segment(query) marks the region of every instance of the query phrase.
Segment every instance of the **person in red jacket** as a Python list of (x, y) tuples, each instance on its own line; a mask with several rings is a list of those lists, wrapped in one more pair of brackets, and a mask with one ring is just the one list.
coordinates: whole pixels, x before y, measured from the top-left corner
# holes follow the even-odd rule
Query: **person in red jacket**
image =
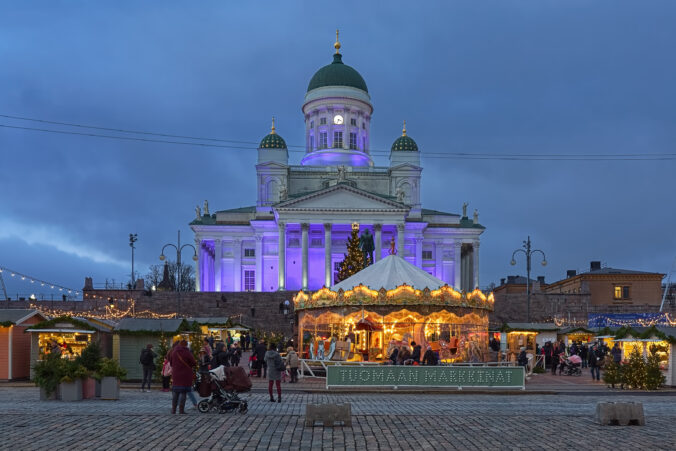
[(175, 414), (178, 405), (180, 414), (185, 414), (186, 395), (191, 389), (193, 379), (194, 369), (197, 363), (187, 346), (187, 341), (183, 340), (169, 353), (169, 363), (171, 364), (172, 372), (172, 414)]

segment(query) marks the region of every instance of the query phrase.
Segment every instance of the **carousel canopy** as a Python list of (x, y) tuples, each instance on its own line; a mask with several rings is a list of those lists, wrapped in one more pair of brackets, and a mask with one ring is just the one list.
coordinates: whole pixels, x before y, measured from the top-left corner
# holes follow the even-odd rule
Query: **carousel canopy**
[(420, 290), (427, 288), (431, 290), (435, 290), (445, 285), (445, 283), (421, 269), (413, 265), (397, 255), (390, 255), (375, 263), (367, 267), (350, 277), (333, 286), (331, 290), (336, 291), (342, 288), (345, 292), (361, 284), (372, 289), (377, 290), (384, 288), (387, 290), (392, 290), (404, 284)]

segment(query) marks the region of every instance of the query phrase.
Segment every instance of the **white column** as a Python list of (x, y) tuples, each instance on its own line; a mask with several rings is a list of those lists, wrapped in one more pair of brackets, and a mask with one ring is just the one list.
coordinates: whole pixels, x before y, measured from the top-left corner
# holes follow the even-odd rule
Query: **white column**
[(454, 280), (453, 285), (456, 290), (461, 291), (461, 268), (462, 264), (461, 253), (462, 244), (461, 241), (456, 239), (454, 243)]
[(375, 253), (374, 258), (374, 263), (382, 259), (382, 224), (374, 224)]
[(435, 243), (435, 276), (439, 279), (444, 280), (443, 275), (443, 241), (437, 240)]
[(263, 245), (263, 237), (257, 234), (255, 237), (256, 242), (255, 253), (256, 262), (255, 277), (255, 291), (259, 292), (263, 291), (262, 287), (263, 277)]
[(201, 291), (200, 268), (202, 260), (201, 240), (196, 238), (194, 240), (196, 252), (198, 256), (198, 261), (195, 262), (195, 274), (196, 290), (197, 292)]
[(309, 223), (301, 223), (301, 241), (302, 263), (302, 270), (301, 281), (302, 285), (301, 289), (304, 291), (308, 291), (308, 239)]
[(214, 241), (215, 250), (214, 263), (214, 291), (220, 292), (222, 285), (222, 242), (219, 238)]
[(233, 287), (234, 291), (238, 292), (242, 290), (242, 276), (241, 253), (241, 244), (242, 242), (240, 238), (238, 238), (233, 240), (233, 253), (234, 257), (233, 264), (233, 278), (234, 283)]
[(478, 289), (479, 285), (479, 240), (475, 240), (473, 243), (473, 287)]
[(416, 266), (417, 266), (422, 269), (423, 267), (422, 253), (423, 243), (423, 238), (421, 237), (416, 237), (415, 239), (416, 261)]
[(404, 236), (405, 225), (403, 224), (397, 224), (397, 253), (399, 257), (404, 258), (405, 250), (405, 234)]
[(325, 267), (325, 276), (324, 287), (330, 288), (332, 284), (332, 254), (331, 249), (332, 241), (332, 224), (328, 223), (324, 223), (324, 228)]
[(285, 290), (285, 262), (286, 258), (285, 254), (286, 238), (286, 224), (283, 222), (278, 222), (278, 234), (279, 232), (278, 241), (278, 289), (281, 291)]

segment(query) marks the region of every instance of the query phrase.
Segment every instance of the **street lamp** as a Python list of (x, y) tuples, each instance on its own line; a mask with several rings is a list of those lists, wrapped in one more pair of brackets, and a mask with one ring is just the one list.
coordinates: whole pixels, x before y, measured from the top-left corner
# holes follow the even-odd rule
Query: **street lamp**
[(131, 269), (132, 267), (131, 276), (131, 289), (133, 290), (135, 287), (135, 281), (134, 260), (134, 252), (135, 248), (134, 243), (138, 240), (137, 235), (138, 234), (129, 234), (129, 244), (131, 248), (132, 256), (132, 264)]
[(538, 249), (531, 249), (531, 243), (529, 235), (527, 241), (523, 241), (523, 249), (518, 249), (513, 252), (512, 257), (510, 264), (512, 265), (516, 265), (515, 255), (519, 252), (523, 252), (526, 257), (527, 269), (526, 287), (527, 291), (527, 322), (530, 322), (530, 281), (531, 261), (531, 257), (533, 253), (539, 252), (542, 256), (543, 259), (541, 263), (543, 267), (547, 265), (546, 258), (544, 252)]
[(165, 248), (172, 247), (176, 250), (177, 272), (176, 280), (177, 302), (178, 303), (176, 315), (178, 317), (180, 314), (181, 307), (180, 303), (181, 301), (180, 297), (181, 275), (181, 256), (182, 250), (186, 247), (192, 248), (194, 253), (192, 258), (194, 261), (198, 261), (198, 257), (196, 248), (191, 244), (185, 244), (181, 245), (180, 234), (180, 229), (178, 232), (178, 240), (176, 245), (170, 243), (163, 246), (160, 257), (159, 256), (160, 261), (164, 261), (166, 257), (165, 258), (164, 252)]

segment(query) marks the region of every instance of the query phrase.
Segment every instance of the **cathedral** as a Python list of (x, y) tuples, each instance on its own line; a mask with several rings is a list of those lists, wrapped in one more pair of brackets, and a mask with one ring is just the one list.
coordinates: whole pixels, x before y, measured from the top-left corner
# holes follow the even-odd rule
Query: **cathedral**
[(378, 261), (390, 253), (395, 253), (459, 290), (469, 291), (479, 286), (479, 241), (484, 228), (478, 222), (478, 215), (468, 218), (465, 203), (462, 215), (423, 208), (420, 200), (422, 171), (419, 147), (403, 127), (402, 134), (392, 143), (388, 166), (375, 166), (370, 154), (370, 124), (374, 109), (365, 80), (356, 70), (343, 62), (337, 38), (333, 62), (319, 69), (310, 79), (302, 108), (305, 125), (305, 154), (299, 164), (290, 164), (287, 146), (273, 124), (270, 133), (260, 142), (256, 167), (257, 195), (255, 206), (210, 212), (205, 202), (204, 212), (198, 206), (195, 219), (190, 223), (198, 252), (196, 275), (198, 291), (243, 291), (314, 290), (334, 285), (352, 228), (369, 229), (375, 240), (374, 260)]

